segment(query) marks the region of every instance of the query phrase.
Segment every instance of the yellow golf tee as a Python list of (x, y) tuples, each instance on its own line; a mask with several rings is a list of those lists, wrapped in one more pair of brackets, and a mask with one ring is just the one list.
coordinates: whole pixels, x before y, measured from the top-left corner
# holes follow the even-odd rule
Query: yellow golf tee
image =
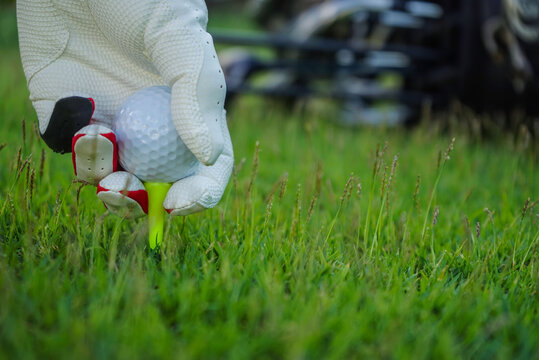
[(147, 191), (149, 203), (148, 208), (149, 234), (149, 245), (152, 250), (161, 245), (163, 239), (165, 210), (163, 206), (163, 202), (171, 185), (170, 183), (159, 183), (149, 182), (144, 184)]

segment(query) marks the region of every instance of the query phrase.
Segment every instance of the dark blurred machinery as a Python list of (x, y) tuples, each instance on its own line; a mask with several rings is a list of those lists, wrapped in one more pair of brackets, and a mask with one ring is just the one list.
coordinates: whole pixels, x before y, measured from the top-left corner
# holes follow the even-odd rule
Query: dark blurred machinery
[[(277, 97), (290, 103), (303, 98), (324, 97), (340, 100), (342, 112), (341, 121), (347, 123), (399, 124), (417, 119), (425, 103), (436, 109), (442, 109), (455, 99), (479, 112), (508, 112), (519, 107), (532, 116), (539, 115), (539, 0), (306, 0), (300, 1), (252, 0), (250, 5), (256, 19), (268, 32), (264, 34), (244, 35), (240, 33), (213, 32), (216, 43), (240, 46), (244, 50), (226, 50), (221, 57), (227, 81), (229, 99), (244, 93)], [(272, 50), (274, 56), (256, 56), (254, 51), (246, 51), (245, 47), (264, 47)]]

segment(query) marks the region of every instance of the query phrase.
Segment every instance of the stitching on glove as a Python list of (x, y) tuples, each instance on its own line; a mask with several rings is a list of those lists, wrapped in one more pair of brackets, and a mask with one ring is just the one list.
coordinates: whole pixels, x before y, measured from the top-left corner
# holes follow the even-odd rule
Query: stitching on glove
[(89, 5), (89, 0), (86, 0), (85, 2), (85, 6), (86, 4), (88, 14), (90, 14), (92, 20), (95, 25), (95, 26), (99, 31), (102, 37), (108, 41), (109, 43), (113, 44), (113, 43), (109, 37), (105, 35), (105, 32), (101, 28), (99, 22), (97, 21), (96, 20), (93, 12)]
[[(183, 118), (195, 116), (198, 130), (194, 137), (206, 139), (210, 146), (199, 147), (197, 149), (199, 154), (203, 156), (203, 161), (211, 157), (213, 144), (210, 129), (203, 116), (198, 99), (198, 86), (203, 68), (205, 53), (202, 42), (198, 40), (196, 32), (191, 29), (184, 26), (179, 26), (180, 30), (190, 44), (195, 50), (198, 55), (200, 60), (195, 64), (192, 63), (193, 70), (183, 74), (176, 75), (168, 79), (164, 78), (172, 89), (177, 91), (176, 96), (171, 105), (174, 109), (174, 104), (178, 104), (179, 99), (191, 99), (188, 106), (183, 106), (186, 104), (181, 104), (179, 111), (180, 117)], [(170, 17), (171, 21), (176, 21), (181, 24), (180, 19), (168, 1), (164, 0), (159, 2), (164, 6)], [(176, 83), (183, 77), (186, 77), (186, 83), (194, 85), (187, 87), (175, 88)], [(155, 56), (154, 57), (155, 48), (158, 44), (158, 41), (153, 43), (151, 47), (147, 47), (149, 53), (154, 64)], [(173, 116), (176, 129), (184, 129), (185, 125), (178, 123)], [(199, 31), (205, 32), (202, 26), (199, 26)], [(144, 38), (147, 32), (147, 28), (144, 32)], [(146, 38), (143, 39), (146, 47)], [(161, 27), (166, 28), (167, 23)], [(170, 74), (162, 74), (167, 76)], [(189, 129), (192, 131), (196, 129)]]
[(69, 42), (70, 37), (70, 33), (68, 27), (63, 18), (59, 15), (59, 11), (56, 7), (52, 1), (47, 1), (50, 7), (54, 10), (55, 14), (55, 18), (61, 21), (63, 29), (64, 29), (66, 36), (62, 45), (58, 51), (51, 57), (49, 61), (44, 61), (43, 63), (39, 63), (33, 68), (28, 69), (30, 74), (27, 78), (27, 86), (30, 87), (30, 83), (37, 74), (57, 60), (65, 51)]

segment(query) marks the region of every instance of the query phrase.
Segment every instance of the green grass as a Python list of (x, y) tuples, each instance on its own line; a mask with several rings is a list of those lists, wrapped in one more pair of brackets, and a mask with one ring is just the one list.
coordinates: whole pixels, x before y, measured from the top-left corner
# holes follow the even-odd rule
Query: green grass
[[(49, 358), (308, 358), (539, 358), (538, 269), (537, 246), (539, 240), (538, 191), (537, 147), (520, 136), (485, 141), (457, 128), (441, 133), (432, 124), (414, 130), (365, 128), (354, 131), (332, 125), (332, 115), (323, 105), (303, 114), (283, 112), (269, 104), (246, 98), (229, 116), (237, 167), (220, 206), (199, 215), (169, 220), (160, 256), (153, 256), (147, 248), (147, 228), (144, 220), (128, 221), (108, 214), (95, 196), (95, 189), (74, 183), (70, 156), (53, 154), (37, 137), (36, 124), (16, 50), (5, 48), (0, 59), (0, 144), (4, 144), (0, 157), (0, 359)], [(447, 162), (445, 152), (454, 136), (456, 142)], [(467, 124), (470, 115), (457, 113), (460, 122)]]

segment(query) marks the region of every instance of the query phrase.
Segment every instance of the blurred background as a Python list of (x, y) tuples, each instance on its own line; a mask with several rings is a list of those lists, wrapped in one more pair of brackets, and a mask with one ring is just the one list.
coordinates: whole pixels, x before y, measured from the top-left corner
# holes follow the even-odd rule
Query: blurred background
[[(226, 76), (228, 89), (227, 108), (233, 111), (236, 103), (246, 96), (258, 96), (290, 109), (309, 108), (320, 102), (335, 112), (335, 121), (344, 126), (375, 125), (410, 125), (429, 115), (457, 107), (469, 110), (475, 114), (487, 114), (489, 123), (512, 131), (524, 123), (532, 133), (537, 133), (537, 123), (539, 91), (539, 0), (352, 0), (207, 0), (210, 16), (209, 29), (214, 38)], [(14, 0), (1, 0), (0, 47), (17, 48)]]
[[(331, 99), (338, 104), (338, 122), (345, 125), (378, 124), (410, 124), (418, 121), (426, 110), (443, 111), (456, 104), (468, 108), (477, 113), (494, 115), (499, 125), (511, 128), (522, 121), (536, 128), (534, 117), (538, 115), (538, 79), (539, 1), (499, 0), (421, 0), (302, 0), (298, 1), (264, 0), (228, 1), (209, 1), (210, 10), (222, 14), (230, 10), (233, 16), (227, 30), (213, 23), (212, 33), (221, 50), (220, 58), (226, 74), (229, 93), (228, 106), (232, 107), (236, 98), (244, 94), (255, 94), (276, 99), (290, 107), (299, 102), (304, 105), (313, 99)], [(239, 12), (244, 20), (238, 21)]]

